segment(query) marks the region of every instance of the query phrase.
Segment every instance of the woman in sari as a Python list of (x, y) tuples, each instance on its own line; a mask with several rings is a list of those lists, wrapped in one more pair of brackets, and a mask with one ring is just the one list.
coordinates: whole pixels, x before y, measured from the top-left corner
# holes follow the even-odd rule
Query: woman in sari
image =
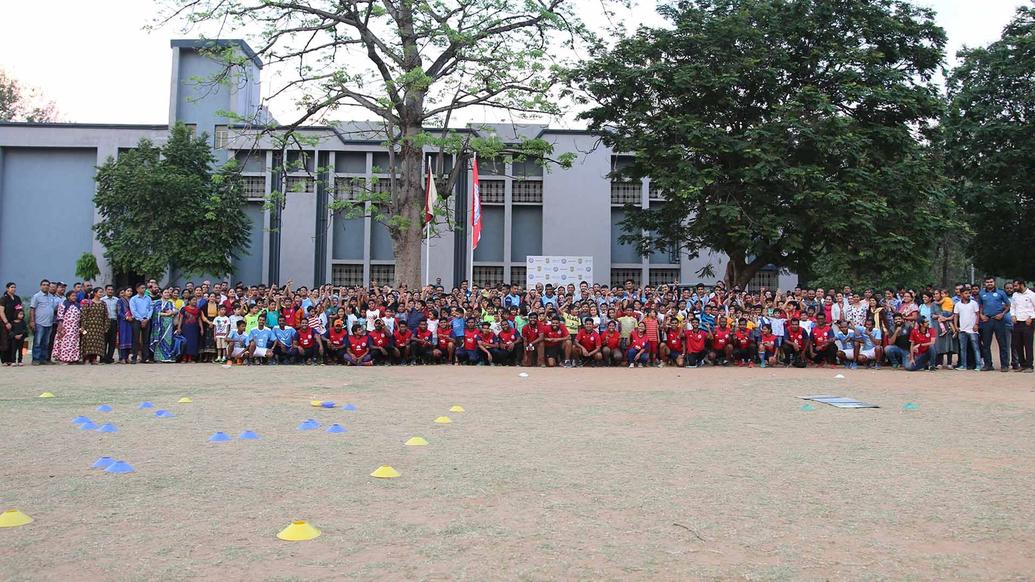
[(92, 289), (88, 300), (84, 300), (81, 312), (81, 324), (83, 332), (82, 345), (82, 354), (85, 361), (91, 365), (99, 363), (105, 352), (105, 340), (108, 328), (107, 306), (100, 300), (105, 290), (101, 287)]
[(66, 293), (66, 301), (57, 309), (61, 322), (58, 332), (58, 338), (55, 342), (53, 354), (57, 360), (69, 364), (81, 363), (80, 339), (82, 332), (80, 324), (81, 311), (76, 301), (77, 291), (71, 290)]
[(129, 299), (134, 293), (131, 287), (121, 290), (116, 308), (117, 316), (117, 343), (119, 354), (119, 358), (118, 363), (125, 364), (129, 362), (129, 357), (133, 347), (133, 317), (129, 303)]
[(151, 334), (151, 346), (155, 361), (166, 363), (174, 362), (177, 357), (173, 335), (176, 312), (170, 290), (166, 289), (162, 291), (161, 298), (154, 303)]
[(201, 332), (200, 327), (201, 311), (197, 305), (198, 301), (196, 296), (191, 296), (187, 301), (189, 302), (180, 310), (177, 332), (184, 337), (184, 345), (182, 354), (182, 362), (187, 363), (198, 357), (199, 352)]
[(202, 361), (212, 361), (216, 354), (216, 347), (214, 329), (214, 320), (219, 314), (219, 304), (217, 295), (214, 293), (209, 293), (206, 300), (201, 308), (201, 316), (202, 336), (201, 357)]

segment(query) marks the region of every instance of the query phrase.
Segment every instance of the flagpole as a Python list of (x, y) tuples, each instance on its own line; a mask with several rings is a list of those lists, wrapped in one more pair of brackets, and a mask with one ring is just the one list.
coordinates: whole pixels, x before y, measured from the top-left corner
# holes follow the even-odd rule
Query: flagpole
[[(468, 223), (469, 223), (468, 234), (468, 247), (469, 251), (468, 260), (468, 274), (467, 278), (470, 288), (474, 285), (473, 276), (474, 244), (474, 232), (473, 223), (474, 215), (472, 206)], [(472, 183), (471, 204), (473, 205), (474, 198), (473, 193), (474, 182), (472, 177)], [(473, 158), (476, 163), (477, 157), (477, 153), (475, 153)]]
[[(428, 220), (425, 226), (426, 232), (426, 238), (425, 242), (426, 250), (425, 287), (427, 287), (430, 283), (430, 244), (431, 220)], [(432, 158), (428, 157), (428, 177), (429, 183), (428, 187), (430, 190), (430, 181), (433, 180), (432, 169)], [(427, 191), (426, 193), (426, 200), (427, 198)]]

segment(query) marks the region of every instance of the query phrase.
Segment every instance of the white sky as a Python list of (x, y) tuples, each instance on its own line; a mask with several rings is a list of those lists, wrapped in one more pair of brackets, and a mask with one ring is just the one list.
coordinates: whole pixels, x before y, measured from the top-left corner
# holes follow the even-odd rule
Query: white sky
[[(5, 2), (0, 29), (0, 67), (26, 85), (34, 87), (56, 103), (63, 121), (160, 124), (167, 123), (171, 58), (169, 39), (187, 37), (172, 25), (149, 33), (142, 28), (153, 20), (156, 8), (152, 0), (52, 0), (45, 4), (47, 13), (60, 14), (61, 18), (45, 18), (41, 13), (41, 4), (33, 2)], [(963, 46), (979, 46), (995, 40), (1018, 7), (1033, 0), (916, 0), (920, 4), (932, 7), (938, 11), (938, 21), (948, 33), (947, 52), (952, 63), (956, 51)], [(653, 16), (653, 0), (633, 0), (633, 9), (621, 19), (631, 27), (634, 21)], [(269, 104), (277, 119), (288, 120), (293, 112), (292, 102), (286, 100)], [(587, 13), (596, 14), (590, 7), (596, 2), (587, 2)]]

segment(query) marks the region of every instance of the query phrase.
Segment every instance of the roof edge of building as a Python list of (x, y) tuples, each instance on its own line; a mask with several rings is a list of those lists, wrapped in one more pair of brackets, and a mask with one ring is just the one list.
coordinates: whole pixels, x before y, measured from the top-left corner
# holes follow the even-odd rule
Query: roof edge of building
[(239, 48), (253, 63), (257, 68), (262, 69), (263, 65), (262, 61), (257, 54), (244, 39), (201, 39), (172, 39), (170, 42), (170, 48), (187, 48), (197, 50), (211, 49), (217, 47), (222, 47), (233, 46)]

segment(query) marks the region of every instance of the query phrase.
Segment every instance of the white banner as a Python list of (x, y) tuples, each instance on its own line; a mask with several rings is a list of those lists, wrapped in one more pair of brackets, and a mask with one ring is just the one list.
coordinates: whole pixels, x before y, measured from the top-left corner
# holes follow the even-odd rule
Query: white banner
[(555, 286), (573, 284), (577, 287), (580, 281), (585, 281), (591, 284), (594, 282), (593, 271), (593, 256), (526, 256), (526, 288), (531, 288), (540, 283), (544, 285), (549, 283)]

